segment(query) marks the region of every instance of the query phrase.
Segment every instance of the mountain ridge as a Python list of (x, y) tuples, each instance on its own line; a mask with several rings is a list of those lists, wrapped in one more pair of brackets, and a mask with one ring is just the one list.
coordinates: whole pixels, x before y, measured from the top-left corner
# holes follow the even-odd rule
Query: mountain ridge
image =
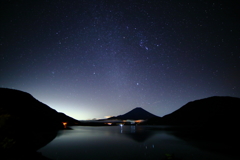
[(0, 103), (1, 101), (0, 110), (0, 150), (14, 150), (18, 151), (25, 150), (36, 150), (41, 147), (45, 145), (53, 139), (56, 135), (57, 131), (64, 128), (62, 122), (69, 121), (70, 123), (79, 122), (70, 117), (60, 113), (34, 98), (31, 94), (19, 90), (4, 88), (0, 88)]
[(135, 120), (144, 119), (148, 119), (156, 117), (159, 117), (151, 113), (140, 107), (137, 107), (124, 114), (109, 118), (112, 119), (122, 119), (120, 120), (129, 119)]
[(221, 142), (228, 145), (232, 145), (238, 142), (240, 131), (238, 127), (240, 120), (239, 114), (240, 102), (240, 98), (235, 97), (223, 96), (214, 96), (189, 102), (180, 108), (173, 112), (160, 118), (150, 119), (142, 124), (149, 125), (158, 125), (171, 126), (175, 133), (173, 134), (182, 138), (190, 139), (194, 139), (199, 141), (206, 140), (213, 141), (217, 143)]
[(163, 123), (170, 125), (190, 125), (207, 123), (207, 121), (213, 123), (214, 119), (218, 119), (218, 121), (222, 120), (222, 123), (228, 121), (229, 121), (230, 124), (230, 119), (233, 119), (237, 117), (238, 113), (238, 109), (240, 105), (240, 98), (227, 96), (211, 96), (213, 97), (209, 97), (192, 101), (189, 102), (184, 105), (175, 111), (162, 117)]

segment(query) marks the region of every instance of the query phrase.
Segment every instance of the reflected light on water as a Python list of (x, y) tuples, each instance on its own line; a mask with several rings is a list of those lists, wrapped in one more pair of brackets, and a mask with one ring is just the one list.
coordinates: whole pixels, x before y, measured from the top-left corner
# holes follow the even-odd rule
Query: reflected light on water
[[(209, 151), (202, 150), (175, 136), (162, 130), (150, 129), (152, 128), (141, 126), (134, 126), (121, 125), (117, 126), (104, 126), (100, 127), (82, 126), (74, 126), (70, 127), (74, 130), (64, 130), (60, 131), (59, 135), (54, 140), (44, 147), (39, 150), (44, 156), (49, 158), (53, 160), (73, 160), (77, 159), (92, 160), (92, 159), (96, 160), (101, 159), (112, 160), (133, 159), (144, 160), (148, 159), (155, 160), (161, 160), (166, 159), (166, 153), (175, 154), (176, 159), (193, 160), (212, 159), (223, 160), (227, 159), (229, 160), (233, 160), (231, 157), (223, 155), (220, 153), (213, 153)], [(118, 152), (121, 151), (121, 154)], [(137, 153), (139, 154), (132, 154)]]

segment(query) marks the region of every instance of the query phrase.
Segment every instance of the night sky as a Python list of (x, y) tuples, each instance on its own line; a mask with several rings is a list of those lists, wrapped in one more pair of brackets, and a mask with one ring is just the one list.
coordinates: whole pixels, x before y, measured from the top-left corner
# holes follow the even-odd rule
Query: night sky
[(227, 96), (240, 97), (240, 9), (238, 4), (231, 1), (209, 0), (117, 0), (37, 0), (31, 1), (17, 0), (1, 0), (0, 5), (0, 87), (18, 89), (32, 94), (35, 98), (56, 110), (80, 120), (123, 114), (136, 107), (140, 107), (159, 116), (163, 116), (174, 111), (190, 101), (211, 96)]

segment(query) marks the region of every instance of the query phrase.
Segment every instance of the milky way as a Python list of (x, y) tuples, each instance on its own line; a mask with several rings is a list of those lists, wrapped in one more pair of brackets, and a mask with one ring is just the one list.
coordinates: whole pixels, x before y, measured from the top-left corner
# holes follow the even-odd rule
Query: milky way
[(240, 31), (239, 10), (233, 2), (225, 2), (202, 0), (193, 1), (189, 0), (180, 1), (140, 0), (136, 1), (132, 0), (121, 1), (115, 0), (90, 0), (68, 1), (46, 0), (42, 1), (21, 2), (1, 1), (0, 34), (0, 87), (18, 89), (30, 93), (37, 99), (60, 112), (63, 112), (77, 119), (103, 118), (105, 116), (122, 114), (136, 107), (141, 107), (159, 116), (169, 114), (190, 101), (211, 96), (229, 96), (240, 97)]

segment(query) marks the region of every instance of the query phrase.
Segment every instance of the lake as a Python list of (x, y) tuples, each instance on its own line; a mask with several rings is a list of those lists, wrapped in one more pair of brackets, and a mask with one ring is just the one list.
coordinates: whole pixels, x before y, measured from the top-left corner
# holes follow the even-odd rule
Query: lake
[(72, 130), (61, 130), (56, 138), (44, 147), (38, 150), (44, 156), (56, 160), (112, 160), (153, 160), (175, 159), (178, 160), (207, 160), (205, 159), (214, 160), (230, 160), (239, 159), (236, 155), (218, 151), (218, 147), (222, 150), (229, 149), (226, 145), (221, 146), (217, 143), (189, 141), (184, 140), (174, 135), (174, 132), (165, 131), (160, 129), (164, 126), (125, 126), (71, 126)]

